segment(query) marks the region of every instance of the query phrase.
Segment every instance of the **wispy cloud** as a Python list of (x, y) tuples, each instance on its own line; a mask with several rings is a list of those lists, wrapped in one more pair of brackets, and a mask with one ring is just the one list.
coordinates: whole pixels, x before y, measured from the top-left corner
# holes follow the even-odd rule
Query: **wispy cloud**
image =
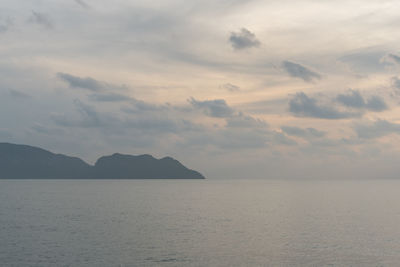
[[(57, 77), (64, 81), (72, 88), (78, 88), (87, 90), (95, 92), (99, 92), (107, 90), (120, 89), (124, 89), (127, 87), (123, 85), (119, 86), (100, 81), (90, 77), (81, 77), (73, 75), (67, 73), (63, 73), (59, 72), (61, 73), (57, 73)], [(98, 94), (100, 95), (96, 95), (92, 98), (97, 99), (103, 99), (104, 102), (106, 98), (111, 99), (113, 95), (115, 99), (117, 96), (116, 94), (112, 95), (106, 95), (102, 94), (102, 95)]]
[(317, 79), (321, 79), (321, 77), (318, 73), (311, 70), (297, 63), (295, 63), (288, 61), (282, 61), (282, 66), (287, 73), (292, 77), (299, 78), (305, 81), (306, 82), (312, 82), (312, 81)]
[(89, 7), (89, 5), (83, 0), (75, 0), (76, 3), (82, 7), (88, 9)]
[(39, 25), (45, 28), (49, 29), (53, 28), (53, 23), (49, 16), (43, 13), (37, 12), (33, 10), (32, 9), (32, 13), (29, 19), (28, 18), (28, 22)]
[(123, 102), (130, 101), (133, 99), (130, 97), (125, 95), (114, 93), (95, 93), (89, 95), (89, 99), (93, 101), (102, 102)]
[(5, 19), (0, 20), (0, 33), (4, 33), (8, 31), (9, 31), (9, 30), (14, 24), (13, 20), (9, 17), (8, 17)]
[(241, 90), (239, 86), (229, 83), (227, 83), (222, 85), (221, 84), (220, 88), (224, 89), (230, 92), (237, 92)]
[(18, 99), (28, 99), (32, 97), (32, 96), (24, 92), (18, 90), (12, 89), (11, 88), (8, 92), (11, 97)]
[(281, 126), (282, 131), (291, 136), (294, 136), (303, 138), (307, 139), (314, 138), (321, 138), (325, 136), (326, 132), (317, 130), (318, 129), (312, 128), (302, 128), (294, 126)]
[(107, 125), (115, 123), (117, 119), (108, 115), (99, 113), (95, 108), (91, 106), (84, 103), (78, 99), (74, 99), (74, 103), (80, 115), (81, 115), (79, 119), (68, 119), (65, 115), (61, 115), (53, 114), (52, 118), (59, 126), (70, 127), (96, 128), (103, 127)]

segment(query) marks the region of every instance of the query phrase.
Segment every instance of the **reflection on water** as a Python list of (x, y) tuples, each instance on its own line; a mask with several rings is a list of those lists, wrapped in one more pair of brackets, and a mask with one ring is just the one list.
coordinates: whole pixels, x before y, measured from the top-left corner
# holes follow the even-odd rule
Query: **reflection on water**
[(0, 180), (0, 262), (6, 266), (171, 266), (255, 266), (259, 265), (284, 266), (350, 266), (396, 266), (400, 261), (400, 181), (391, 180), (373, 181), (313, 181), (211, 180), (202, 181), (162, 180), (85, 181), (67, 180), (14, 181)]

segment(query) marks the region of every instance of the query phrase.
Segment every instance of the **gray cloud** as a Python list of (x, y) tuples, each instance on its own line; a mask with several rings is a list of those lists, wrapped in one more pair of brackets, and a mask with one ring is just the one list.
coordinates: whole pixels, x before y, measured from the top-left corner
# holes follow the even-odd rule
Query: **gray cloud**
[(349, 107), (359, 109), (365, 109), (378, 112), (383, 111), (388, 109), (388, 107), (383, 98), (375, 95), (368, 98), (366, 102), (363, 97), (359, 91), (355, 90), (350, 90), (349, 93), (345, 94), (339, 94), (336, 98), (337, 101), (347, 107)]
[(65, 115), (53, 115), (51, 116), (53, 120), (57, 125), (65, 127), (73, 127), (94, 128), (103, 127), (109, 125), (119, 120), (117, 119), (105, 114), (100, 114), (95, 108), (84, 103), (77, 99), (75, 99), (74, 104), (80, 114), (80, 118), (75, 120), (68, 119)]
[(292, 126), (281, 126), (282, 131), (291, 136), (295, 136), (307, 139), (312, 138), (320, 138), (325, 136), (326, 132), (320, 131), (314, 128), (303, 128)]
[(240, 111), (236, 110), (228, 105), (223, 99), (219, 99), (202, 101), (195, 100), (193, 97), (189, 101), (193, 108), (202, 110), (206, 116), (217, 118), (224, 118), (226, 122), (225, 128), (228, 129), (241, 131), (246, 129), (259, 130), (263, 132), (263, 133), (267, 133), (268, 124), (266, 121), (259, 119), (253, 117)]
[(33, 97), (30, 95), (25, 93), (18, 90), (10, 89), (9, 92), (8, 92), (11, 97), (18, 99), (27, 99)]
[(100, 91), (105, 89), (106, 88), (104, 84), (104, 83), (98, 81), (90, 77), (87, 77), (83, 78), (69, 74), (65, 73), (57, 73), (57, 76), (63, 80), (68, 83), (71, 88), (79, 88), (86, 89), (92, 91)]
[(89, 7), (89, 6), (85, 1), (81, 0), (75, 0), (76, 3), (82, 7), (88, 9)]
[(37, 123), (31, 127), (31, 129), (38, 133), (48, 135), (57, 135), (64, 134), (64, 131), (62, 129), (58, 128), (54, 128), (48, 127)]
[(222, 85), (219, 87), (227, 90), (231, 92), (235, 92), (240, 91), (240, 87), (236, 85), (229, 83), (227, 83)]
[(90, 95), (89, 94), (89, 99), (93, 101), (102, 102), (120, 102), (131, 101), (132, 99), (131, 97), (120, 94), (114, 93), (95, 93)]
[(351, 91), (347, 94), (340, 94), (336, 97), (337, 101), (346, 106), (356, 108), (364, 108), (366, 104), (363, 97), (362, 96), (359, 91), (355, 90), (349, 90)]
[(378, 112), (383, 111), (388, 109), (388, 107), (383, 98), (379, 96), (372, 96), (367, 100), (366, 107), (369, 110)]
[(225, 125), (229, 128), (263, 128), (268, 127), (268, 124), (263, 120), (257, 119), (252, 117), (248, 115), (246, 115), (241, 112), (240, 111), (237, 115), (230, 117), (229, 116), (226, 120), (227, 124)]
[(278, 132), (274, 131), (272, 134), (272, 138), (274, 142), (279, 144), (284, 145), (292, 146), (297, 145), (297, 142), (294, 140), (288, 137), (283, 133)]
[(325, 105), (319, 104), (315, 98), (308, 97), (304, 92), (298, 92), (289, 102), (289, 109), (294, 115), (304, 117), (311, 117), (325, 119), (340, 119), (354, 117), (359, 117), (362, 113), (358, 112), (341, 111), (333, 107)]
[(126, 126), (132, 128), (141, 129), (142, 131), (149, 132), (157, 133), (174, 132), (178, 132), (179, 127), (175, 121), (169, 119), (153, 117), (154, 118), (135, 118), (130, 120), (126, 122)]
[(255, 34), (251, 32), (247, 29), (246, 28), (242, 28), (239, 32), (232, 32), (229, 38), (229, 40), (232, 46), (235, 50), (240, 50), (253, 47), (257, 47), (260, 45), (260, 41), (256, 38)]
[(400, 64), (400, 56), (398, 56), (394, 54), (388, 54), (387, 57), (393, 60), (395, 63)]
[(84, 103), (77, 99), (74, 102), (74, 103), (83, 117), (83, 125), (86, 127), (97, 127), (105, 124), (104, 120), (103, 122), (104, 117), (100, 115), (99, 114), (94, 108)]
[(129, 118), (125, 121), (123, 123), (126, 128), (135, 130), (142, 133), (152, 133), (153, 137), (166, 134), (172, 133), (178, 135), (182, 135), (188, 132), (201, 130), (203, 126), (196, 124), (184, 119), (176, 119), (168, 118), (168, 116), (163, 116), (159, 114), (153, 114), (149, 116), (143, 116), (139, 117)]
[(193, 98), (192, 98), (188, 100), (191, 105), (195, 108), (203, 110), (206, 115), (211, 117), (215, 117), (222, 118), (231, 117), (236, 112), (229, 106), (228, 106), (225, 100), (221, 99), (212, 100), (198, 101)]
[(282, 61), (282, 66), (285, 70), (291, 77), (300, 78), (304, 80), (306, 82), (311, 82), (315, 79), (321, 79), (321, 75), (299, 64), (288, 61)]
[(201, 147), (210, 147), (222, 149), (226, 150), (245, 149), (254, 149), (263, 148), (267, 146), (269, 141), (269, 137), (265, 133), (261, 131), (256, 131), (252, 129), (229, 129), (223, 128), (221, 129), (208, 129), (205, 131), (198, 131), (194, 132), (184, 140), (182, 142), (180, 145), (184, 147), (193, 147), (197, 148), (196, 150)]
[(169, 109), (169, 105), (168, 104), (164, 105), (159, 105), (132, 98), (130, 100), (130, 106), (121, 108), (121, 110), (125, 112), (125, 113), (138, 114), (146, 112), (165, 111)]
[[(61, 79), (67, 83), (72, 88), (76, 88), (85, 89), (90, 91), (97, 92), (107, 90), (112, 90), (116, 89), (118, 90), (122, 89), (126, 89), (126, 86), (122, 85), (123, 86), (119, 86), (96, 80), (90, 77), (83, 77), (75, 76), (67, 73), (63, 73), (59, 72), (61, 73), (57, 73), (57, 77)], [(99, 99), (104, 99), (104, 100), (101, 101), (106, 101), (105, 99), (107, 98), (111, 99), (112, 95), (99, 95), (98, 96)], [(93, 96), (94, 99), (96, 99), (96, 96)], [(116, 95), (113, 96), (116, 98)]]
[(400, 124), (390, 122), (386, 120), (382, 120), (380, 119), (370, 123), (372, 122), (364, 123), (359, 123), (355, 124), (353, 128), (357, 134), (360, 138), (368, 139), (377, 138), (394, 133), (399, 134), (400, 134)]
[(400, 79), (397, 77), (392, 77), (391, 81), (392, 85), (392, 86), (395, 90), (396, 95), (397, 94), (400, 94)]
[(13, 20), (11, 18), (7, 18), (3, 20), (0, 20), (0, 33), (2, 33), (6, 32), (11, 28), (13, 24)]
[(347, 64), (355, 71), (363, 73), (371, 73), (385, 71), (385, 68), (389, 63), (382, 60), (385, 56), (386, 52), (384, 51), (378, 51), (371, 49), (364, 49), (366, 50), (361, 50), (357, 52), (351, 53), (341, 57), (338, 60)]
[(282, 98), (266, 100), (262, 100), (240, 104), (239, 107), (243, 110), (249, 111), (250, 112), (254, 114), (254, 113), (263, 114), (281, 114), (285, 112), (286, 110), (285, 106), (287, 103), (287, 97), (282, 97)]
[(185, 135), (192, 132), (200, 132), (204, 130), (204, 128), (202, 125), (192, 122), (185, 118), (184, 114), (171, 113), (171, 110), (167, 110), (157, 106), (153, 104), (153, 107), (157, 107), (159, 109), (146, 109), (147, 112), (137, 113), (129, 113), (127, 114), (132, 115), (123, 120), (122, 119), (120, 128), (125, 128), (139, 132), (144, 133), (151, 133), (154, 137), (166, 134), (172, 133), (178, 135)]
[(49, 16), (43, 13), (37, 12), (32, 10), (32, 12), (31, 16), (28, 20), (28, 22), (39, 25), (48, 29), (49, 29), (53, 28), (53, 24)]
[(400, 79), (399, 79), (396, 77), (392, 77), (393, 86), (397, 88), (400, 88)]
[[(99, 112), (92, 106), (86, 104), (77, 99), (74, 102), (75, 107), (78, 112), (79, 116), (72, 117), (68, 117), (64, 114), (59, 115), (55, 114), (51, 115), (52, 120), (59, 126), (67, 128), (73, 128), (96, 129), (101, 130), (101, 133), (122, 135), (127, 132), (136, 133), (147, 133), (152, 135), (147, 138), (155, 138), (161, 135), (170, 133), (179, 134), (183, 132), (198, 131), (202, 127), (182, 118), (174, 118), (177, 116), (171, 116), (159, 107), (155, 105), (132, 99), (133, 104), (137, 110), (123, 110), (127, 116), (121, 117), (122, 114), (115, 114), (107, 112)], [(38, 132), (43, 130), (44, 131), (42, 127), (34, 127), (33, 129)]]

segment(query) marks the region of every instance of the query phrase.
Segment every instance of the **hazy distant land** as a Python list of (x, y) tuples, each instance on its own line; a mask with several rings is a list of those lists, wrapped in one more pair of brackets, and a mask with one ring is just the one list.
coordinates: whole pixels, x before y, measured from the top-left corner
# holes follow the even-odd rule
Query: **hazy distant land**
[(165, 157), (161, 159), (157, 159), (149, 155), (141, 155), (137, 156), (120, 154), (116, 153), (112, 155), (100, 157), (93, 166), (78, 158), (50, 152), (40, 148), (24, 145), (19, 145), (7, 143), (0, 143), (0, 179), (204, 179), (204, 176), (198, 172), (187, 168), (178, 161), (170, 157)]

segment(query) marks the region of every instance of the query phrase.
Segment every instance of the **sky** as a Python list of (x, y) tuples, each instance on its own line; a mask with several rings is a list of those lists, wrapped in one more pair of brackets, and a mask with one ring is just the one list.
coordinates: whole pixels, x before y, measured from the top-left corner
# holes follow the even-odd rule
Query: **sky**
[(151, 154), (156, 157), (172, 156), (191, 168), (199, 171), (209, 178), (339, 179), (362, 178), (397, 178), (400, 168), (400, 60), (399, 1), (385, 0), (321, 0), (273, 1), (241, 0), (199, 1), (167, 0), (163, 1), (45, 0), (15, 1), (3, 0), (0, 5), (0, 141), (38, 146), (54, 152), (80, 157), (92, 165), (99, 156), (117, 152), (129, 154)]

